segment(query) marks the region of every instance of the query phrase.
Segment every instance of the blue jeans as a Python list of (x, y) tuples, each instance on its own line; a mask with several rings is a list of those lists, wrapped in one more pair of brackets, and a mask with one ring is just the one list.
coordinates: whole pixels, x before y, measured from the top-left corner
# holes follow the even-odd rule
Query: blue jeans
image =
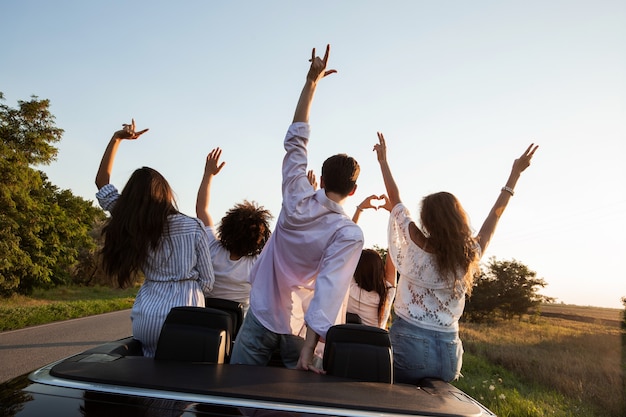
[(436, 378), (449, 382), (455, 380), (459, 377), (462, 364), (463, 348), (462, 343), (458, 336), (458, 332), (442, 332), (424, 329), (414, 325), (399, 317), (395, 317), (389, 331), (393, 350), (394, 372), (394, 381), (400, 383), (417, 384), (422, 378)]
[(275, 351), (280, 349), (280, 353), (283, 363), (288, 368), (296, 368), (304, 342), (303, 338), (289, 334), (282, 335), (273, 332), (264, 327), (253, 314), (250, 309), (246, 315), (243, 323), (237, 335), (230, 360), (230, 364), (267, 365)]

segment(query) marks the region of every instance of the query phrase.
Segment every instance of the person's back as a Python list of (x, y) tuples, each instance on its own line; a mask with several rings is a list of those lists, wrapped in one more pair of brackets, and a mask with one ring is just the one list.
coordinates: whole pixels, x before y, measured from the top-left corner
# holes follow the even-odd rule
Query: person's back
[[(251, 308), (262, 323), (267, 327), (277, 333), (294, 333), (304, 337), (306, 333), (304, 317), (306, 307), (331, 315), (321, 320), (330, 320), (334, 323), (339, 313), (338, 309), (334, 308), (329, 312), (326, 302), (337, 305), (336, 300), (344, 298), (349, 282), (339, 283), (333, 281), (333, 274), (339, 273), (352, 275), (350, 270), (354, 270), (354, 246), (362, 245), (362, 232), (343, 211), (341, 206), (327, 197), (323, 189), (315, 191), (311, 188), (304, 171), (290, 179), (285, 186), (283, 208), (266, 249), (257, 261), (251, 272), (252, 294), (256, 293), (257, 297), (251, 296)], [(318, 275), (324, 266), (323, 261), (331, 253), (335, 259), (339, 256), (342, 250), (348, 258), (342, 265), (335, 265), (332, 270), (326, 270), (323, 276)], [(319, 297), (311, 304), (316, 284), (320, 293), (326, 293), (326, 299)], [(288, 165), (284, 174), (290, 174)], [(344, 247), (346, 242), (350, 242), (350, 247)]]
[(375, 249), (363, 249), (361, 256), (350, 285), (347, 312), (355, 314), (359, 316), (363, 324), (386, 329), (396, 291), (396, 272), (391, 260), (384, 261)]
[(251, 289), (250, 308), (236, 340), (231, 363), (255, 364), (266, 365), (276, 349), (280, 349), (283, 362), (288, 367), (318, 371), (312, 367), (314, 349), (318, 341), (334, 323), (341, 322), (350, 279), (358, 261), (363, 244), (363, 231), (344, 213), (342, 205), (346, 198), (354, 193), (360, 168), (354, 159), (344, 154), (333, 155), (324, 162), (320, 179), (320, 190), (315, 191), (307, 176), (307, 147), (310, 130), (308, 123), (311, 102), (319, 79), (336, 71), (326, 70), (329, 48), (323, 60), (316, 56), (314, 50), (308, 75), (297, 105), (293, 120), (284, 141), (285, 155), (282, 168), (282, 207), (273, 233), (250, 273)]

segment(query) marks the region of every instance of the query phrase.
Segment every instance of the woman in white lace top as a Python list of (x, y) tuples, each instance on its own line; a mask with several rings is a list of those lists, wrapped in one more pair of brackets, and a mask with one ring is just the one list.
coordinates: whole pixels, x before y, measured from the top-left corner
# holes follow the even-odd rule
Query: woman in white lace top
[(473, 236), (468, 217), (458, 200), (451, 194), (443, 191), (423, 197), (418, 226), (401, 200), (387, 160), (385, 140), (382, 133), (378, 133), (379, 142), (374, 146), (391, 206), (388, 234), (389, 244), (389, 254), (400, 275), (394, 306), (395, 318), (390, 329), (394, 358), (394, 378), (396, 382), (416, 384), (420, 379), (428, 377), (451, 381), (459, 377), (462, 364), (463, 346), (458, 334), (458, 321), (463, 312), (466, 294), (471, 292), (474, 274), (478, 271), (480, 257), (485, 251), (501, 216), (514, 192), (514, 188), (521, 174), (529, 165), (537, 146), (531, 144), (513, 164), (509, 177), (477, 235)]

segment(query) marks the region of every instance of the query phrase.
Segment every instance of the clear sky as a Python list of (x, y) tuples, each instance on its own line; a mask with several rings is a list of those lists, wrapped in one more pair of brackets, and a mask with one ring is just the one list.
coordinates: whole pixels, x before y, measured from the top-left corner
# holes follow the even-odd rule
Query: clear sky
[[(280, 208), (280, 168), (284, 152), (282, 142), (308, 69), (312, 47), (322, 53), (327, 43), (331, 44), (329, 67), (339, 71), (320, 82), (311, 113), (310, 167), (318, 173), (325, 158), (341, 151), (356, 157), (362, 167), (358, 190), (345, 206), (349, 216), (364, 197), (385, 192), (373, 148), (378, 130), (386, 135), (389, 160), (404, 201), (416, 215), (422, 195), (443, 190), (452, 192), (461, 200), (477, 231), (507, 179), (513, 161), (532, 142), (540, 144), (529, 168), (524, 172), (484, 259), (518, 260), (549, 284), (539, 292), (570, 304), (623, 308), (619, 298), (626, 295), (626, 167), (626, 4), (623, 0), (429, 1), (163, 1), (4, 0), (0, 2), (0, 90), (11, 108), (33, 95), (50, 100), (57, 126), (65, 130), (56, 162), (42, 168), (56, 186), (95, 201), (95, 173), (110, 134), (135, 117), (138, 129), (151, 128), (139, 141), (121, 143), (112, 180), (121, 189), (135, 167), (150, 166), (162, 172), (175, 190), (181, 211), (194, 216), (196, 194), (208, 151), (221, 146), (226, 166), (214, 181), (211, 212), (217, 220), (235, 203), (245, 199), (257, 201), (277, 215)], [(387, 211), (367, 211), (360, 218), (367, 245), (386, 247)]]

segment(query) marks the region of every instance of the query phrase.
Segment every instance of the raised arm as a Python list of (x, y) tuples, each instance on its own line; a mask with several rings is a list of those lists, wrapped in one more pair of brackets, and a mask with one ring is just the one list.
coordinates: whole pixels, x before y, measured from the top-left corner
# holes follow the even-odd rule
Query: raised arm
[(521, 156), (514, 161), (510, 174), (495, 203), (479, 231), (477, 239), (481, 247), (482, 253), (486, 253), (485, 252), (494, 233), (499, 220), (503, 213), (510, 199), (513, 195), (516, 184), (522, 172), (530, 165), (531, 159), (538, 147), (532, 143), (523, 153)]
[[(312, 51), (311, 64), (306, 79), (305, 84), (301, 92), (294, 115), (293, 123), (300, 122), (308, 123), (312, 101), (318, 82), (326, 76), (336, 72), (336, 70), (326, 70), (331, 45), (327, 45), (324, 57), (323, 59), (315, 55), (315, 47)], [(319, 373), (323, 371), (317, 369), (311, 365), (315, 347), (320, 337), (313, 329), (308, 326), (304, 344), (297, 365), (297, 369), (306, 370), (310, 370)], [(308, 171), (307, 177), (311, 185), (316, 188), (317, 181), (312, 171)]]
[(133, 118), (130, 124), (123, 124), (123, 129), (115, 132), (108, 144), (100, 163), (95, 182), (98, 189), (100, 189), (105, 185), (109, 184), (116, 154), (121, 140), (133, 140), (138, 138), (150, 129), (145, 129), (138, 132), (135, 131), (135, 122)]
[(302, 90), (294, 115), (293, 122), (303, 122), (308, 123), (312, 101), (318, 82), (326, 76), (338, 72), (334, 69), (326, 70), (330, 49), (330, 45), (327, 45), (325, 54), (323, 59), (315, 55), (315, 47), (312, 51), (311, 65), (307, 75), (305, 84)]
[(397, 287), (397, 274), (395, 266), (391, 258), (391, 256), (388, 251), (385, 260), (385, 266), (384, 270), (385, 276), (385, 281), (393, 287)]
[(377, 153), (377, 157), (387, 192), (388, 201), (391, 208), (401, 202), (398, 188), (393, 177), (387, 160), (386, 143), (383, 135), (381, 132), (377, 132), (379, 143), (374, 145), (374, 149)]
[(203, 222), (205, 226), (215, 226), (209, 211), (210, 193), (210, 189), (213, 177), (221, 171), (225, 164), (225, 162), (219, 162), (222, 152), (221, 148), (215, 148), (207, 155), (203, 177), (198, 191), (196, 203), (196, 216)]

